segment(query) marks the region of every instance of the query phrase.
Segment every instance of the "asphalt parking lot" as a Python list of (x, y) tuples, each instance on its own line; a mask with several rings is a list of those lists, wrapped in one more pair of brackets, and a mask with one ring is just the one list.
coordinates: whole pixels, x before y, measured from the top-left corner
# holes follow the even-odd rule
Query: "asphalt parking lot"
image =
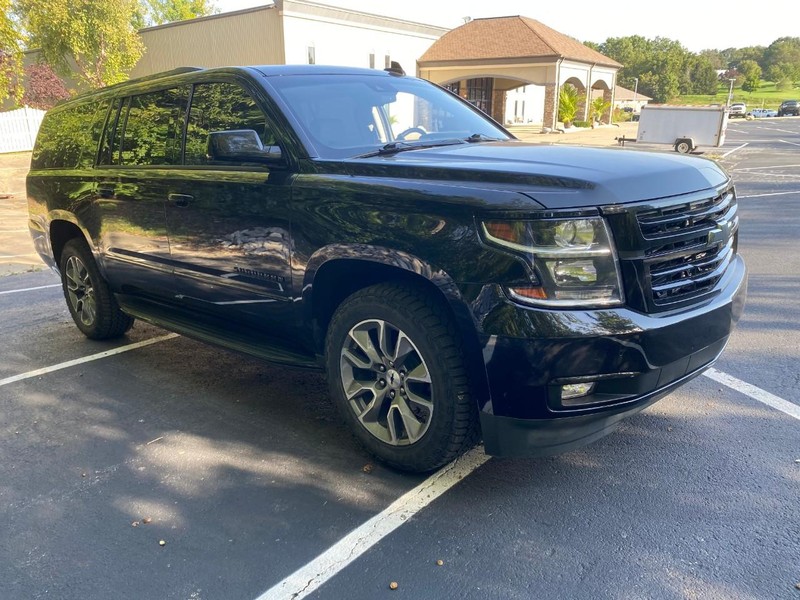
[[(356, 599), (391, 598), (542, 599), (761, 599), (800, 598), (800, 254), (800, 118), (732, 122), (724, 148), (708, 151), (730, 171), (737, 184), (741, 217), (740, 250), (751, 270), (747, 308), (728, 348), (713, 369), (625, 423), (617, 432), (583, 449), (553, 458), (522, 460), (486, 459), (478, 449), (430, 478), (400, 474), (372, 462), (337, 422), (321, 375), (274, 367), (138, 323), (125, 339), (111, 344), (86, 341), (70, 320), (56, 275), (45, 270), (0, 276), (0, 598), (17, 599)], [(16, 227), (0, 225), (0, 238)]]

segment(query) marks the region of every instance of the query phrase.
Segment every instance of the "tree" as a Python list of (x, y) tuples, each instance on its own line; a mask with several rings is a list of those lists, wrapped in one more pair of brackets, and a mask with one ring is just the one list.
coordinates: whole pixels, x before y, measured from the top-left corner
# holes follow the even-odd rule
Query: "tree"
[(22, 94), (22, 48), (24, 39), (13, 13), (11, 0), (0, 0), (0, 8), (2, 12), (0, 16), (0, 104), (10, 97), (18, 102)]
[(635, 77), (639, 79), (639, 90), (644, 94), (650, 96), (657, 102), (666, 102), (681, 92), (689, 89), (691, 85), (687, 71), (688, 60), (692, 55), (679, 42), (661, 37), (647, 39), (640, 36), (630, 36), (621, 38), (610, 38), (600, 45), (600, 52), (623, 64), (618, 80), (620, 84), (633, 89)]
[(567, 127), (574, 121), (577, 113), (579, 94), (578, 90), (572, 85), (567, 83), (563, 85), (559, 93), (559, 103), (558, 118)]
[(29, 65), (25, 69), (25, 88), (23, 99), (25, 105), (44, 110), (50, 109), (61, 100), (68, 99), (71, 95), (61, 78), (45, 63)]
[(606, 101), (604, 97), (600, 97), (593, 99), (590, 105), (590, 119), (593, 128), (595, 121), (600, 121), (603, 116), (610, 107), (612, 102)]
[(774, 73), (773, 69), (779, 68), (783, 78), (788, 78), (792, 80), (800, 79), (800, 38), (794, 37), (784, 37), (776, 40), (767, 48), (764, 54), (764, 63), (762, 67), (766, 72), (771, 74), (770, 78), (777, 82), (779, 80), (772, 77)]
[(758, 63), (752, 60), (745, 60), (740, 63), (739, 68), (744, 77), (744, 82), (742, 85), (742, 90), (749, 92), (755, 91), (760, 85), (762, 70)]
[(19, 0), (22, 15), (31, 38), (31, 45), (41, 50), (45, 60), (57, 72), (65, 75), (76, 73), (80, 80), (91, 88), (98, 88), (125, 80), (128, 74), (143, 53), (143, 45), (134, 27), (135, 20), (140, 13), (137, 0)]
[(691, 93), (714, 95), (718, 91), (719, 82), (716, 69), (708, 57), (702, 54), (697, 56), (692, 57), (689, 62), (689, 77), (691, 85)]
[(191, 19), (213, 14), (218, 11), (211, 0), (142, 0), (141, 8), (145, 24), (150, 25), (157, 25), (166, 23)]

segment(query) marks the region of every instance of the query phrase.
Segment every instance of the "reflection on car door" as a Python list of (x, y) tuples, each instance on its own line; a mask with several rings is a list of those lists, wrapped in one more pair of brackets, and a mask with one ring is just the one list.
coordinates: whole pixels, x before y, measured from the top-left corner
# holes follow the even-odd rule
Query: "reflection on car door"
[(124, 293), (167, 300), (174, 298), (175, 293), (164, 209), (170, 185), (180, 174), (182, 127), (188, 100), (189, 86), (161, 90), (117, 100), (112, 104), (95, 174), (96, 187), (95, 214), (99, 216), (99, 237), (107, 278), (114, 288)]
[(272, 130), (265, 115), (248, 92), (236, 82), (209, 82), (194, 84), (186, 129), (183, 183), (171, 187), (167, 209), (167, 220), (172, 261), (174, 265), (179, 298), (197, 310), (250, 323), (255, 327), (288, 337), (294, 326), (290, 284), (291, 237), (289, 215), (290, 190), (284, 170), (272, 171), (264, 165), (215, 161), (208, 153), (208, 136), (213, 132), (237, 130), (255, 130), (264, 146), (276, 145)]

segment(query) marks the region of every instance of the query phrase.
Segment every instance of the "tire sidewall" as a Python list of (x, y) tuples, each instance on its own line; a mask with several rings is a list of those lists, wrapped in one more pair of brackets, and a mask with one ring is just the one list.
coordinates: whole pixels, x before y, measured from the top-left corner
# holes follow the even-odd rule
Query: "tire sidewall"
[[(341, 417), (361, 444), (369, 451), (388, 464), (407, 470), (432, 470), (442, 464), (441, 457), (448, 455), (450, 436), (454, 426), (456, 395), (465, 391), (456, 389), (448, 375), (448, 369), (429, 330), (415, 320), (413, 315), (405, 307), (388, 305), (366, 292), (345, 301), (332, 320), (326, 341), (326, 365), (330, 391)], [(345, 395), (340, 372), (340, 356), (342, 347), (346, 342), (350, 329), (359, 323), (370, 319), (380, 319), (401, 330), (414, 344), (428, 367), (433, 387), (433, 411), (428, 429), (420, 440), (409, 446), (394, 446), (376, 438), (361, 424)]]

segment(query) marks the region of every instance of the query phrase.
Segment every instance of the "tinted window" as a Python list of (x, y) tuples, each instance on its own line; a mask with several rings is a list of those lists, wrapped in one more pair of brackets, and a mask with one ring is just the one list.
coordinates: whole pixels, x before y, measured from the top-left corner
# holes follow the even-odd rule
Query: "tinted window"
[(85, 168), (93, 166), (96, 158), (101, 135), (105, 124), (109, 106), (109, 101), (105, 100), (99, 103), (95, 112), (89, 137), (86, 145), (83, 149), (80, 157), (79, 166)]
[(476, 135), (497, 139), (508, 139), (507, 135), (491, 121), (451, 94), (432, 84), (414, 78), (365, 75), (317, 75), (311, 76), (273, 77), (270, 81), (313, 143), (322, 158), (340, 158), (370, 152), (389, 142), (398, 141), (423, 143), (450, 140), (458, 143)]
[(264, 146), (271, 146), (276, 144), (273, 134), (268, 125), (266, 117), (253, 99), (246, 91), (237, 85), (228, 83), (204, 83), (195, 85), (192, 97), (186, 136), (185, 164), (190, 165), (210, 164), (207, 151), (209, 134), (213, 132), (233, 130), (255, 130)]
[(98, 165), (105, 165), (118, 164), (118, 143), (115, 147), (113, 143), (115, 139), (121, 103), (123, 102), (119, 99), (114, 99), (108, 114), (107, 124), (105, 128), (98, 159)]
[(37, 169), (42, 168), (74, 168), (83, 163), (81, 156), (89, 156), (89, 165), (93, 163), (96, 144), (92, 145), (92, 121), (98, 107), (98, 103), (86, 103), (55, 110), (47, 114), (40, 128), (37, 138), (36, 145), (32, 155), (32, 167)]
[(160, 91), (131, 97), (124, 126), (120, 165), (173, 165), (180, 164), (182, 131), (187, 95), (187, 89), (180, 88)]

